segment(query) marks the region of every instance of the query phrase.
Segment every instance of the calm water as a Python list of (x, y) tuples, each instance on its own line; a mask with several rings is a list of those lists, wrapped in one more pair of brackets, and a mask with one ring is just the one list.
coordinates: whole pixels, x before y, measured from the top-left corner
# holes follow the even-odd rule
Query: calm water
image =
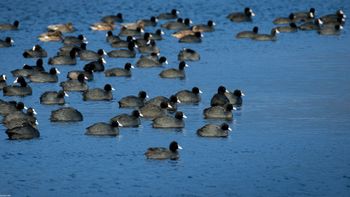
[[(34, 64), (35, 60), (22, 58), (21, 53), (35, 44), (41, 44), (53, 57), (61, 43), (40, 43), (36, 38), (49, 24), (71, 22), (80, 30), (72, 35), (84, 34), (89, 40), (88, 48), (112, 50), (105, 40), (105, 32), (93, 32), (88, 29), (90, 24), (99, 20), (102, 16), (122, 12), (128, 23), (176, 8), (181, 11), (181, 16), (191, 18), (195, 24), (205, 23), (211, 18), (217, 24), (215, 33), (206, 33), (202, 44), (179, 44), (176, 39), (170, 36), (171, 31), (166, 31), (165, 40), (158, 43), (162, 54), (168, 58), (169, 67), (178, 67), (177, 54), (183, 47), (195, 48), (201, 55), (200, 62), (189, 62), (185, 80), (161, 80), (157, 74), (164, 68), (144, 69), (134, 69), (132, 78), (105, 78), (103, 73), (96, 73), (94, 81), (89, 83), (89, 87), (102, 87), (106, 83), (111, 83), (116, 89), (113, 102), (83, 102), (79, 93), (71, 93), (66, 105), (78, 108), (84, 115), (84, 122), (69, 124), (50, 123), (49, 118), (50, 112), (59, 107), (39, 105), (39, 97), (45, 90), (59, 90), (58, 84), (31, 84), (34, 95), (23, 98), (6, 98), (1, 95), (0, 99), (15, 99), (35, 108), (38, 113), (40, 139), (25, 141), (8, 141), (4, 126), (0, 125), (0, 195), (27, 196), (213, 196), (350, 196), (350, 60), (349, 52), (350, 40), (348, 25), (340, 36), (323, 37), (313, 32), (299, 32), (292, 34), (280, 34), (277, 42), (256, 42), (248, 40), (235, 40), (234, 35), (239, 31), (248, 30), (257, 24), (262, 32), (269, 32), (273, 25), (271, 21), (277, 16), (286, 16), (292, 11), (305, 10), (315, 6), (318, 16), (343, 8), (349, 16), (350, 10), (348, 2), (344, 1), (238, 1), (209, 2), (204, 0), (167, 2), (163, 1), (67, 1), (15, 1), (1, 0), (0, 5), (0, 22), (11, 22), (17, 19), (21, 22), (19, 32), (0, 32), (0, 39), (10, 35), (15, 41), (15, 47), (0, 50), (0, 63), (1, 73), (8, 74), (10, 83), (14, 79), (9, 72), (25, 63)], [(84, 136), (85, 128), (95, 122), (106, 121), (116, 115), (130, 110), (118, 109), (116, 102), (123, 96), (137, 94), (139, 90), (146, 90), (151, 97), (161, 95), (169, 96), (179, 90), (192, 88), (197, 85), (203, 91), (201, 103), (197, 106), (179, 106), (188, 117), (185, 128), (181, 131), (151, 129), (151, 121), (143, 121), (140, 128), (122, 129), (119, 138), (101, 138)], [(207, 139), (198, 137), (195, 131), (208, 122), (220, 124), (222, 121), (207, 121), (202, 118), (202, 110), (210, 104), (210, 99), (220, 84), (232, 90), (238, 88), (245, 92), (244, 105), (240, 111), (234, 112), (235, 120), (229, 124), (234, 130), (227, 139)], [(143, 154), (149, 146), (167, 146), (172, 139), (178, 141), (183, 147), (179, 161), (147, 161)], [(252, 23), (234, 24), (225, 18), (228, 13), (241, 10), (249, 5), (257, 15)], [(137, 59), (107, 59), (106, 68), (121, 67), (128, 61), (135, 63)], [(65, 80), (66, 74), (70, 69), (81, 69), (86, 62), (80, 62), (75, 67), (61, 66), (60, 82)], [(49, 67), (45, 58), (45, 68)]]

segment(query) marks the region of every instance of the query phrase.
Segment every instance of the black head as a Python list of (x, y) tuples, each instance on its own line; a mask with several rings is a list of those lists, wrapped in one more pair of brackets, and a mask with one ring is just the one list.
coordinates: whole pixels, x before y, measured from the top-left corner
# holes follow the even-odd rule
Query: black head
[(224, 94), (226, 92), (226, 88), (223, 86), (219, 86), (218, 89), (218, 94)]
[(132, 36), (127, 36), (126, 41), (129, 42), (134, 41), (136, 39)]
[(310, 8), (309, 12), (313, 13), (315, 16), (315, 8)]
[(49, 72), (51, 75), (55, 75), (59, 72), (58, 71), (57, 69), (53, 67), (53, 68), (50, 69)]
[(290, 23), (289, 26), (292, 28), (297, 28), (297, 25), (293, 22), (294, 23)]
[(78, 34), (78, 39), (83, 41), (83, 40), (87, 39), (81, 34), (79, 36)]
[(150, 43), (148, 43), (152, 46), (156, 46), (156, 42), (154, 40), (150, 40)]
[(123, 19), (123, 17), (122, 13), (118, 13), (116, 16), (121, 19)]
[(200, 32), (195, 32), (195, 37), (200, 38), (202, 37), (202, 33)]
[(157, 29), (155, 33), (155, 34), (160, 35), (164, 34), (163, 33), (161, 29)]
[(192, 89), (192, 93), (197, 94), (201, 93), (200, 92), (200, 89), (197, 87), (193, 87)]
[(129, 42), (128, 45), (128, 49), (131, 51), (133, 51), (135, 47), (136, 46), (134, 42)]
[(98, 55), (103, 56), (105, 53), (106, 52), (102, 49), (99, 49), (97, 52)]
[(79, 82), (84, 83), (85, 79), (85, 75), (81, 73), (82, 74), (79, 74), (77, 78)]
[(172, 9), (171, 12), (172, 15), (177, 16), (179, 13), (180, 12), (175, 9)]
[(17, 27), (19, 26), (19, 21), (17, 20), (16, 21), (15, 20), (13, 24), (16, 28)]
[(142, 99), (145, 99), (147, 97), (147, 93), (145, 91), (141, 91), (138, 93), (138, 97)]
[(175, 95), (171, 95), (169, 99), (170, 103), (177, 103), (178, 101), (178, 99)]
[(295, 17), (294, 13), (290, 13), (289, 17), (287, 17), (291, 20), (294, 20), (295, 18)]
[(143, 35), (144, 40), (149, 40), (151, 38), (151, 34), (148, 32), (144, 33), (144, 37)]
[(193, 22), (188, 18), (187, 17), (184, 21), (184, 24), (189, 25)]
[(177, 21), (179, 23), (183, 23), (183, 19), (182, 18), (178, 18)]
[(27, 110), (27, 115), (34, 117), (36, 113), (36, 111), (31, 107), (30, 106)]
[(151, 22), (157, 22), (159, 20), (155, 17), (153, 15), (150, 19)]
[(221, 129), (227, 131), (225, 130), (229, 130), (229, 125), (227, 123), (223, 123), (221, 126)]
[(179, 111), (178, 110), (175, 114), (175, 118), (181, 120), (185, 117), (184, 116), (183, 112)]
[(112, 31), (108, 31), (107, 34), (108, 37), (113, 36), (113, 32)]
[(335, 30), (339, 31), (340, 30), (342, 29), (342, 26), (337, 24), (337, 25), (334, 26)]
[(164, 101), (160, 103), (160, 107), (163, 109), (167, 109), (169, 105), (168, 102)]
[(111, 126), (115, 128), (119, 127), (119, 123), (116, 121), (112, 121), (111, 124)]
[(104, 61), (103, 57), (100, 57), (97, 61), (99, 64), (104, 65), (105, 61)]
[(233, 109), (233, 105), (231, 104), (227, 104), (225, 109), (227, 110), (225, 111), (232, 111)]
[(112, 87), (110, 84), (106, 84), (104, 87), (104, 89), (107, 93), (108, 92), (112, 91), (113, 88)]
[(181, 61), (179, 64), (179, 70), (184, 70), (184, 69), (187, 65), (185, 61)]
[(337, 10), (336, 14), (339, 16), (343, 17), (344, 15), (344, 13), (342, 9), (338, 9), (340, 10)]
[(6, 81), (7, 78), (6, 75), (2, 74), (1, 76), (0, 74), (0, 82)]
[(25, 77), (19, 76), (16, 81), (18, 83), (22, 86), (20, 87), (26, 87), (27, 85), (27, 83), (24, 78)]
[(241, 90), (236, 89), (235, 91), (234, 89), (233, 95), (238, 96), (236, 97), (241, 97), (243, 95)]
[(140, 117), (140, 112), (138, 110), (134, 110), (133, 112), (132, 110), (132, 116), (137, 118)]
[(86, 50), (87, 48), (87, 44), (85, 43), (81, 43), (80, 48), (82, 50)]
[(143, 32), (143, 29), (141, 27), (137, 27), (136, 30), (138, 32)]
[(130, 63), (126, 63), (124, 66), (125, 71), (126, 70), (130, 70), (132, 68), (132, 64)]
[(19, 110), (23, 110), (25, 106), (23, 102), (18, 102), (16, 105), (16, 109)]
[(172, 141), (169, 146), (169, 150), (172, 152), (177, 152), (178, 149), (181, 149), (176, 141)]
[(91, 63), (89, 63), (85, 65), (83, 69), (85, 71), (91, 73), (95, 70), (96, 67), (95, 64)]
[(70, 56), (72, 59), (76, 58), (77, 52), (79, 49), (75, 47), (73, 48), (72, 48), (70, 52)]
[(251, 16), (253, 12), (251, 8), (248, 7), (247, 6), (244, 10), (245, 15), (250, 16)]
[(5, 40), (5, 42), (10, 44), (12, 41), (11, 37), (6, 37)]
[(253, 31), (256, 35), (258, 32), (258, 27), (256, 26), (253, 27)]
[(36, 61), (36, 66), (43, 66), (43, 58), (42, 60), (41, 58)]
[(26, 51), (22, 54), (24, 58), (27, 58), (31, 55)]
[(67, 94), (62, 90), (60, 90), (57, 95), (58, 98), (65, 98), (63, 97)]
[(211, 27), (215, 25), (215, 23), (211, 20), (210, 19), (207, 23), (208, 26)]
[(168, 62), (167, 61), (166, 57), (163, 56), (159, 58), (159, 62), (162, 63)]

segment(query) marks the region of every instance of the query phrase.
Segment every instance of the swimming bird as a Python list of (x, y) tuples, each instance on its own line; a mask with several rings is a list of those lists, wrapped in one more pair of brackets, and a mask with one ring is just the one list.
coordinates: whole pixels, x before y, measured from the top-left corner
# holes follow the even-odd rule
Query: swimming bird
[(184, 90), (178, 91), (175, 95), (181, 103), (188, 103), (197, 104), (201, 101), (201, 97), (200, 94), (202, 93), (200, 89), (197, 87), (193, 87), (192, 90)]
[(214, 21), (210, 20), (206, 23), (208, 24), (202, 24), (194, 25), (191, 29), (193, 30), (191, 31), (198, 32), (211, 32), (215, 31), (215, 25), (216, 25)]
[(123, 16), (123, 14), (122, 13), (118, 13), (115, 15), (108, 15), (101, 18), (101, 22), (102, 20), (103, 22), (111, 24), (116, 23), (122, 23), (124, 21)]
[(216, 95), (215, 93), (211, 99), (211, 106), (223, 106), (229, 103), (229, 99), (225, 96), (225, 92), (228, 92), (226, 88), (227, 87), (221, 86), (219, 86)]
[(80, 46), (83, 43), (87, 43), (87, 39), (84, 35), (80, 34), (77, 36), (65, 36), (63, 39), (63, 44), (66, 45), (76, 45)]
[(87, 61), (94, 61), (99, 60), (97, 59), (104, 57), (102, 56), (106, 55), (106, 53), (103, 49), (99, 49), (97, 52), (90, 50), (80, 50), (79, 53), (80, 60)]
[(161, 29), (157, 29), (154, 33), (150, 33), (151, 35), (151, 39), (154, 40), (163, 40), (163, 36), (161, 36), (165, 34), (164, 33)]
[(112, 58), (135, 58), (136, 54), (136, 52), (134, 48), (136, 47), (135, 43), (133, 42), (129, 42), (128, 47), (128, 49), (113, 50), (107, 53), (108, 56)]
[(124, 68), (114, 68), (108, 69), (104, 72), (106, 77), (114, 77), (112, 76), (119, 77), (131, 77), (132, 73), (131, 74), (131, 69), (134, 68), (131, 64), (132, 63), (126, 63), (124, 66)]
[(83, 115), (77, 110), (71, 107), (64, 107), (60, 108), (51, 112), (50, 121), (53, 122), (72, 122), (83, 121)]
[(25, 77), (29, 77), (27, 76), (32, 75), (36, 73), (45, 71), (44, 67), (43, 66), (43, 61), (42, 59), (38, 59), (35, 66), (31, 66), (26, 64), (20, 69), (16, 69), (11, 71), (11, 72), (14, 77), (18, 77), (20, 76)]
[(83, 74), (87, 81), (92, 81), (94, 78), (93, 71), (94, 73), (95, 65), (93, 64), (86, 64), (83, 69), (84, 70), (73, 70), (68, 72), (67, 77), (69, 79), (73, 80), (77, 80), (79, 75), (82, 74)]
[(153, 120), (152, 127), (155, 128), (184, 128), (185, 124), (183, 118), (188, 118), (183, 114), (184, 113), (179, 111), (177, 112), (176, 112), (174, 117), (169, 115), (164, 116), (160, 117), (157, 118)]
[(308, 22), (301, 24), (298, 28), (301, 30), (306, 31), (315, 30), (319, 30), (321, 27), (323, 23), (321, 19), (315, 19), (314, 21)]
[(28, 108), (26, 112), (21, 111), (23, 110), (14, 111), (6, 116), (4, 118), (2, 121), (3, 125), (8, 129), (12, 129), (17, 127), (21, 127), (25, 125), (29, 125), (35, 128), (36, 128), (38, 123), (36, 118), (35, 115), (37, 114), (35, 110), (34, 109), (30, 107), (31, 108)]
[(76, 59), (77, 51), (79, 49), (75, 48), (71, 48), (73, 49), (71, 50), (69, 56), (56, 56), (49, 58), (48, 63), (48, 64), (53, 65), (76, 65), (77, 61)]
[(112, 91), (115, 90), (110, 84), (106, 84), (103, 89), (99, 88), (88, 89), (82, 93), (83, 99), (85, 101), (91, 100), (94, 101), (104, 100), (109, 101), (113, 99), (113, 96)]
[(27, 124), (19, 127), (16, 127), (12, 129), (7, 129), (5, 133), (7, 134), (10, 140), (27, 140), (35, 138), (39, 138), (40, 137), (40, 133), (39, 133), (38, 129), (35, 128), (30, 125)]
[(110, 22), (109, 23), (105, 22), (97, 22), (95, 23), (90, 25), (90, 29), (96, 31), (113, 31), (115, 27), (115, 24)]
[[(152, 104), (158, 106), (160, 106), (162, 102), (168, 103), (171, 107), (167, 107), (167, 109), (169, 112), (173, 112), (177, 111), (177, 103), (181, 103), (175, 95), (171, 95), (169, 98), (162, 96), (157, 96), (153, 98), (152, 98), (145, 102), (145, 105)], [(143, 114), (145, 115), (144, 112)]]
[(18, 76), (14, 82), (14, 83), (18, 83), (20, 84), (19, 86), (17, 85), (7, 86), (3, 88), (3, 95), (6, 96), (19, 96), (23, 97), (25, 96), (32, 95), (32, 88), (30, 87), (22, 76)]
[(14, 24), (10, 24), (6, 23), (0, 24), (0, 31), (13, 30), (18, 30), (19, 25), (19, 21), (17, 20), (12, 23)]
[(2, 74), (0, 76), (0, 90), (1, 90), (5, 87), (7, 86), (7, 81), (6, 83), (7, 78), (6, 75)]
[(186, 48), (184, 48), (179, 52), (178, 56), (178, 60), (181, 61), (199, 61), (200, 59), (200, 55), (199, 53), (192, 49)]
[(121, 98), (118, 102), (120, 108), (136, 108), (141, 107), (145, 104), (144, 103), (148, 97), (146, 92), (144, 91), (139, 91), (138, 96), (136, 96), (132, 95)]
[(289, 24), (295, 22), (296, 22), (296, 18), (294, 14), (295, 13), (289, 13), (291, 14), (287, 17), (280, 17), (273, 20), (273, 23), (277, 25), (280, 24)]
[(291, 23), (287, 26), (278, 26), (274, 28), (277, 29), (280, 33), (283, 32), (287, 33), (290, 32), (296, 32), (298, 29), (297, 25), (293, 22), (294, 23)]
[(61, 105), (65, 104), (65, 98), (63, 97), (68, 97), (68, 95), (65, 91), (61, 90), (59, 91), (47, 91), (43, 93), (40, 97), (40, 102), (41, 104), (50, 105)]
[(237, 89), (232, 92), (229, 91), (225, 92), (225, 95), (228, 99), (230, 104), (231, 104), (236, 107), (240, 107), (242, 105), (243, 101), (242, 97), (246, 95), (241, 91), (242, 90)]
[(214, 106), (204, 109), (203, 112), (204, 118), (209, 119), (221, 119), (232, 120), (233, 118), (232, 110), (234, 109), (233, 105), (232, 104), (228, 104), (225, 106)]
[(114, 36), (112, 31), (108, 31), (106, 35), (106, 41), (111, 44), (112, 43), (122, 40), (121, 39), (119, 36), (115, 35)]
[(28, 75), (28, 79), (32, 82), (39, 83), (54, 83), (58, 82), (58, 78), (57, 74), (60, 74), (59, 70), (56, 68), (51, 68), (49, 72), (36, 72), (31, 75)]
[(164, 101), (159, 104), (161, 105), (156, 105), (152, 103), (145, 104), (145, 105), (139, 108), (139, 110), (141, 113), (143, 118), (150, 119), (152, 120), (157, 118), (160, 117), (167, 115), (167, 110), (173, 107), (167, 102)]
[(149, 43), (149, 44), (142, 46), (138, 47), (139, 52), (143, 54), (148, 54), (155, 53), (159, 54), (160, 53), (160, 49), (157, 46), (155, 41), (154, 40), (150, 40)]
[(124, 26), (122, 26), (119, 33), (119, 36), (134, 36), (138, 37), (141, 36), (142, 33), (144, 33), (144, 29), (140, 27), (138, 27), (135, 29), (129, 29)]
[(13, 46), (14, 41), (13, 41), (11, 37), (6, 37), (4, 40), (0, 39), (0, 48), (5, 48)]
[(179, 42), (182, 43), (201, 43), (202, 41), (203, 34), (202, 36), (201, 32), (195, 32), (195, 34), (193, 35), (187, 35), (179, 39)]
[(77, 80), (68, 80), (60, 83), (60, 85), (63, 89), (65, 91), (80, 91), (82, 92), (87, 90), (88, 88), (88, 86), (85, 81), (86, 80), (86, 76), (85, 78), (84, 74), (79, 74)]
[(159, 75), (162, 78), (177, 78), (184, 79), (185, 77), (185, 75), (184, 68), (189, 66), (183, 61), (182, 60), (179, 64), (178, 69), (172, 68), (161, 71)]
[(163, 20), (176, 19), (180, 13), (178, 10), (174, 9), (172, 9), (171, 12), (162, 13), (157, 16), (157, 17), (159, 20)]
[(115, 122), (110, 123), (100, 122), (94, 124), (86, 128), (85, 136), (86, 135), (103, 136), (115, 136), (119, 135), (119, 126), (121, 126), (119, 123), (114, 121)]
[(22, 57), (29, 58), (43, 58), (47, 57), (47, 53), (45, 49), (44, 49), (39, 45), (34, 45), (32, 49), (25, 50), (25, 51), (22, 55), (24, 56)]
[(316, 32), (318, 32), (318, 34), (323, 35), (340, 35), (341, 32), (343, 28), (343, 26), (339, 25), (333, 25), (335, 26), (325, 27), (324, 27), (320, 29)]
[(71, 22), (69, 22), (65, 24), (53, 24), (48, 26), (47, 28), (48, 30), (59, 31), (63, 33), (71, 33), (75, 31), (76, 31), (76, 30)]
[(141, 123), (140, 117), (144, 116), (137, 110), (134, 110), (130, 115), (125, 113), (118, 115), (110, 119), (110, 122), (117, 122), (121, 124), (123, 128), (124, 127), (138, 127), (142, 124)]
[(220, 125), (208, 124), (204, 126), (197, 130), (197, 135), (203, 137), (228, 137), (230, 129), (228, 124), (224, 123)]
[(162, 64), (167, 64), (167, 60), (166, 57), (163, 56), (158, 59), (154, 59), (147, 57), (141, 57), (138, 61), (137, 59), (136, 66), (139, 67), (143, 68), (160, 67), (164, 65)]
[(62, 32), (53, 30), (49, 30), (48, 32), (43, 33), (38, 36), (38, 39), (43, 42), (56, 42), (61, 41), (63, 40), (63, 36)]
[(254, 40), (261, 41), (276, 41), (277, 39), (277, 34), (280, 32), (276, 29), (272, 29), (271, 32), (271, 34), (256, 34), (253, 38)]
[(121, 40), (117, 40), (111, 43), (111, 47), (114, 48), (128, 48), (128, 46), (130, 42), (134, 42), (135, 44), (135, 39), (136, 41), (135, 37), (131, 36), (127, 36), (126, 40), (120, 39)]
[(252, 17), (255, 16), (255, 15), (251, 8), (247, 7), (244, 10), (244, 12), (235, 12), (231, 13), (226, 17), (233, 22), (250, 22), (252, 21)]
[(253, 31), (243, 31), (236, 34), (236, 38), (240, 39), (241, 38), (248, 38), (252, 39), (253, 38), (257, 35), (258, 31), (258, 27), (256, 26), (254, 26), (252, 30)]
[(169, 146), (169, 149), (162, 147), (154, 147), (148, 148), (146, 152), (143, 154), (145, 155), (147, 159), (162, 160), (170, 159), (171, 160), (178, 160), (179, 158), (179, 154), (177, 150), (182, 148), (176, 141), (172, 141)]

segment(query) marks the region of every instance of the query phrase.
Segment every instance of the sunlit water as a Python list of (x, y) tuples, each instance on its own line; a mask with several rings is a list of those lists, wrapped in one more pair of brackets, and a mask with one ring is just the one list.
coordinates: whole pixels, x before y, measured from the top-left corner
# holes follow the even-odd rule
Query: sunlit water
[[(271, 21), (277, 16), (286, 16), (291, 12), (316, 7), (318, 16), (334, 12), (341, 7), (349, 14), (349, 4), (345, 1), (228, 1), (177, 1), (171, 2), (159, 1), (49, 1), (0, 1), (0, 22), (20, 21), (20, 31), (0, 32), (0, 39), (10, 36), (15, 40), (15, 47), (0, 49), (0, 72), (9, 75), (9, 82), (13, 81), (10, 71), (21, 66), (25, 63), (33, 65), (35, 60), (22, 58), (21, 53), (35, 44), (41, 44), (53, 57), (61, 43), (40, 43), (36, 38), (50, 24), (72, 22), (80, 30), (72, 35), (84, 34), (89, 40), (88, 48), (96, 50), (102, 48), (108, 51), (112, 49), (105, 41), (105, 32), (93, 32), (88, 29), (90, 24), (98, 21), (102, 16), (122, 12), (128, 23), (176, 8), (181, 11), (181, 17), (193, 19), (194, 24), (207, 22), (211, 18), (217, 24), (215, 33), (206, 33), (202, 44), (179, 44), (176, 39), (170, 36), (171, 31), (166, 31), (165, 40), (158, 42), (162, 54), (168, 58), (169, 67), (178, 67), (177, 54), (184, 47), (192, 48), (201, 54), (200, 62), (189, 62), (185, 80), (167, 80), (159, 78), (158, 73), (164, 68), (134, 69), (132, 78), (105, 78), (103, 73), (96, 73), (94, 81), (89, 83), (89, 87), (101, 87), (110, 82), (116, 89), (113, 102), (83, 102), (79, 93), (71, 93), (66, 105), (79, 109), (84, 115), (84, 122), (64, 124), (49, 122), (50, 111), (59, 107), (39, 105), (39, 97), (45, 90), (59, 90), (58, 84), (30, 84), (33, 89), (33, 96), (21, 98), (0, 97), (6, 100), (15, 99), (35, 108), (38, 113), (40, 139), (25, 141), (9, 141), (4, 126), (0, 125), (0, 195), (25, 196), (227, 196), (350, 196), (350, 64), (349, 47), (350, 43), (348, 25), (340, 36), (323, 37), (314, 32), (301, 32), (279, 35), (277, 42), (258, 42), (247, 40), (237, 40), (233, 37), (238, 31), (248, 30), (257, 24), (262, 32), (268, 33), (273, 26)], [(116, 101), (127, 95), (134, 95), (144, 89), (151, 97), (161, 95), (169, 96), (179, 90), (192, 88), (197, 85), (203, 91), (201, 104), (194, 106), (178, 106), (188, 117), (185, 128), (180, 131), (152, 129), (150, 121), (142, 121), (141, 128), (121, 129), (120, 136), (113, 138), (108, 137), (98, 138), (84, 135), (86, 127), (96, 122), (105, 121), (118, 114), (131, 111), (118, 108)], [(208, 121), (203, 119), (201, 111), (210, 104), (210, 99), (220, 84), (232, 89), (241, 88), (245, 94), (243, 108), (239, 111), (234, 112), (235, 120), (229, 123), (233, 131), (227, 139), (209, 139), (197, 137), (195, 131), (206, 123), (221, 123), (221, 121)], [(147, 161), (143, 154), (150, 146), (167, 146), (172, 139), (178, 141), (183, 147), (178, 161)], [(249, 5), (257, 15), (252, 23), (233, 24), (225, 18), (228, 13), (241, 10)], [(106, 68), (121, 67), (128, 61), (135, 63), (137, 59), (107, 59)], [(72, 69), (81, 69), (86, 62), (80, 62), (75, 67), (60, 66), (60, 81), (66, 80), (66, 73)], [(44, 67), (49, 68), (46, 57)], [(154, 31), (158, 27), (146, 29)]]

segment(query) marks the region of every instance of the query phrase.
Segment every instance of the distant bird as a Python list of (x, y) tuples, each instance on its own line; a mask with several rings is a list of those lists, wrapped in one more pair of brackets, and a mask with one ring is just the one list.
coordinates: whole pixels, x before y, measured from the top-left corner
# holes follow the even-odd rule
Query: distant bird
[(6, 83), (7, 78), (6, 75), (2, 74), (1, 76), (0, 74), (0, 90), (1, 90), (5, 87), (7, 86), (7, 81)]
[(112, 76), (119, 77), (131, 77), (132, 73), (131, 74), (131, 69), (134, 68), (130, 63), (126, 63), (124, 66), (124, 68), (114, 68), (108, 69), (104, 72), (106, 77), (114, 77)]
[(135, 42), (129, 42), (128, 47), (128, 49), (113, 50), (107, 53), (108, 56), (112, 58), (135, 58), (136, 54), (135, 47), (137, 46), (133, 43)]
[(96, 31), (113, 31), (115, 27), (115, 24), (114, 23), (98, 22), (96, 23), (95, 23), (91, 25), (90, 24), (90, 29)]
[(287, 17), (280, 17), (273, 20), (273, 23), (277, 25), (278, 24), (289, 24), (295, 22), (296, 22), (296, 18), (294, 14), (295, 13), (289, 13), (291, 14)]
[(165, 34), (164, 33), (161, 29), (157, 29), (154, 33), (151, 33), (151, 39), (154, 40), (163, 40), (163, 36), (161, 36)]
[(179, 52), (178, 56), (178, 60), (181, 61), (199, 61), (200, 59), (200, 55), (199, 53), (192, 49), (186, 48), (184, 48)]
[(84, 35), (80, 34), (77, 36), (64, 36), (63, 40), (63, 44), (68, 45), (76, 45), (80, 46), (83, 43), (87, 43), (87, 39)]
[(215, 31), (215, 25), (216, 25), (214, 21), (210, 20), (206, 23), (208, 24), (201, 24), (195, 25), (192, 27), (192, 31), (197, 32), (211, 32)]
[(77, 110), (71, 107), (63, 107), (56, 110), (55, 110), (51, 112), (50, 121), (53, 122), (73, 122), (82, 121), (83, 119), (83, 115)]
[(112, 120), (109, 121), (113, 122), (117, 122), (121, 124), (123, 128), (124, 127), (138, 127), (142, 124), (141, 123), (140, 117), (144, 116), (137, 110), (134, 110), (130, 115), (125, 113), (123, 114), (118, 115), (110, 119)]
[(256, 26), (254, 26), (252, 30), (253, 31), (243, 31), (236, 34), (236, 38), (240, 39), (243, 38), (248, 38), (252, 39), (257, 35), (258, 31), (258, 27)]
[(85, 81), (87, 78), (83, 75), (85, 74), (79, 74), (77, 80), (68, 80), (60, 83), (60, 85), (63, 89), (65, 91), (80, 91), (82, 92), (88, 90), (88, 86)]
[(204, 109), (203, 112), (204, 118), (209, 119), (221, 119), (232, 120), (233, 118), (232, 110), (234, 109), (233, 105), (232, 104), (228, 104), (225, 106), (214, 106)]
[(49, 72), (36, 72), (32, 75), (29, 75), (28, 78), (31, 82), (40, 83), (54, 83), (58, 82), (58, 78), (57, 74), (60, 74), (59, 70), (56, 68), (51, 68)]
[(169, 149), (162, 147), (154, 147), (148, 148), (146, 152), (145, 151), (145, 155), (147, 159), (162, 160), (168, 159), (173, 160), (178, 160), (179, 158), (179, 154), (177, 150), (183, 148), (175, 141), (174, 141), (170, 143), (169, 148)]
[(200, 94), (202, 93), (200, 89), (197, 87), (193, 87), (192, 90), (184, 90), (178, 91), (175, 95), (181, 103), (190, 103), (197, 104), (201, 101), (201, 97)]
[(160, 67), (164, 65), (162, 64), (167, 64), (168, 62), (167, 63), (167, 58), (163, 56), (158, 59), (155, 59), (147, 57), (141, 57), (138, 61), (137, 59), (136, 66), (139, 67), (143, 68)]
[(47, 53), (45, 49), (44, 49), (39, 45), (34, 45), (32, 49), (25, 50), (24, 54), (23, 52), (23, 57), (28, 58), (43, 58), (47, 57)]
[(68, 94), (62, 90), (58, 91), (47, 91), (43, 93), (40, 97), (40, 102), (41, 104), (50, 105), (61, 105), (65, 104), (65, 98), (63, 97), (68, 97)]
[(14, 41), (13, 41), (11, 37), (6, 37), (4, 40), (0, 39), (0, 48), (5, 48), (13, 46)]
[(38, 39), (43, 42), (56, 42), (61, 41), (63, 40), (63, 36), (62, 32), (53, 30), (49, 30), (48, 32), (43, 33), (38, 36)]
[(343, 28), (343, 26), (339, 25), (333, 25), (335, 26), (326, 27), (319, 29), (318, 32), (320, 35), (340, 35), (341, 31)]
[(17, 30), (19, 26), (19, 21), (15, 20), (13, 24), (3, 23), (5, 24), (0, 24), (0, 31), (13, 30)]
[(175, 19), (177, 18), (179, 13), (181, 13), (177, 10), (175, 9), (172, 9), (171, 12), (163, 13), (160, 14), (156, 17), (160, 20), (164, 20)]
[(202, 137), (228, 137), (230, 129), (228, 124), (224, 123), (220, 125), (208, 124), (197, 130), (197, 135), (201, 136)]
[(183, 114), (184, 113), (179, 111), (177, 112), (176, 112), (174, 117), (169, 115), (164, 116), (160, 117), (157, 118), (153, 120), (152, 127), (155, 128), (184, 128), (185, 126), (185, 124), (183, 118), (188, 118)]
[(272, 29), (271, 32), (271, 34), (258, 34), (252, 38), (255, 40), (260, 41), (276, 41), (277, 39), (277, 34), (280, 32), (276, 29)]
[(247, 7), (244, 10), (244, 12), (235, 12), (231, 13), (226, 17), (233, 22), (250, 22), (252, 21), (252, 17), (255, 16), (255, 15), (251, 8)]
[(76, 65), (77, 62), (76, 57), (78, 48), (73, 48), (70, 52), (69, 56), (56, 56), (49, 58), (48, 63), (48, 64), (53, 65)]
[(297, 25), (293, 22), (294, 23), (291, 23), (287, 26), (278, 26), (274, 28), (277, 29), (280, 33), (284, 32), (285, 33), (292, 32), (296, 32), (298, 29)]
[(117, 122), (113, 122), (109, 124), (109, 123), (102, 122), (98, 122), (86, 128), (86, 130), (85, 135), (102, 136), (115, 136), (119, 135), (119, 128), (120, 124)]
[(10, 140), (27, 140), (35, 138), (39, 138), (40, 137), (40, 133), (39, 133), (38, 129), (35, 128), (30, 125), (26, 124), (25, 125), (18, 127), (16, 127), (12, 129), (7, 129), (5, 132), (8, 136)]
[(50, 30), (59, 31), (63, 33), (71, 33), (75, 31), (76, 31), (76, 30), (71, 22), (69, 22), (65, 24), (56, 24), (50, 25), (47, 27), (49, 31)]
[(87, 100), (93, 101), (104, 100), (109, 101), (113, 99), (113, 96), (112, 91), (115, 90), (110, 84), (106, 84), (103, 89), (99, 88), (88, 89), (82, 93), (84, 102), (85, 101), (89, 101)]
[(101, 21), (107, 23), (111, 24), (116, 23), (122, 23), (124, 21), (123, 16), (123, 14), (122, 13), (118, 13), (115, 15), (108, 15), (101, 18)]
[(189, 66), (183, 61), (182, 60), (179, 64), (178, 69), (172, 68), (161, 71), (159, 75), (162, 78), (175, 78), (184, 79), (185, 77), (185, 73), (184, 68)]
[(25, 96), (32, 95), (32, 88), (30, 87), (22, 76), (20, 76), (16, 78), (15, 83), (19, 83), (21, 85), (19, 86), (17, 85), (7, 86), (3, 88), (3, 95), (6, 96), (19, 96), (23, 97)]
[(195, 32), (195, 34), (193, 35), (187, 35), (179, 39), (179, 42), (182, 43), (201, 43), (202, 41), (202, 39), (203, 35), (199, 32)]
[(120, 108), (136, 108), (141, 107), (145, 104), (144, 103), (148, 97), (146, 92), (144, 91), (140, 91), (137, 96), (132, 95), (121, 98), (118, 102)]

